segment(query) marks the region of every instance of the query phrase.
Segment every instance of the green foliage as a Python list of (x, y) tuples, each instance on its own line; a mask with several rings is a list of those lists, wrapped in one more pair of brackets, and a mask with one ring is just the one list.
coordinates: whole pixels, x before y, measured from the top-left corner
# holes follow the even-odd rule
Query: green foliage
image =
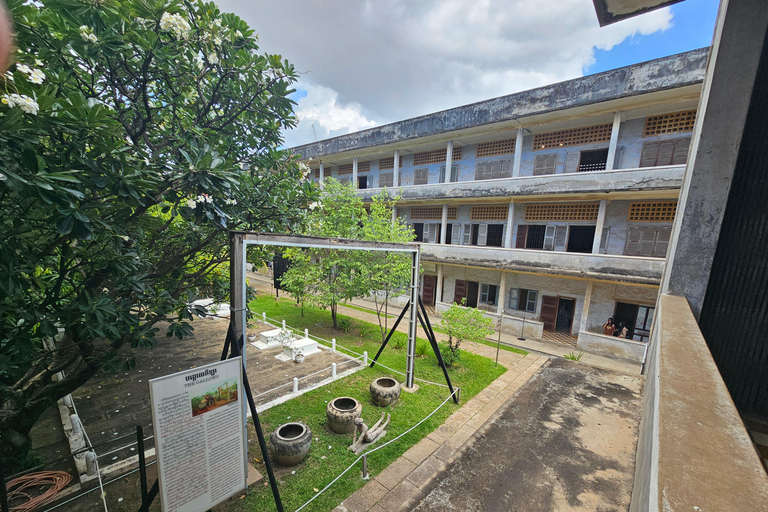
[[(240, 17), (220, 12), (215, 3), (147, 0), (76, 2), (69, 0), (48, 0), (41, 6), (9, 0), (17, 34), (17, 62), (0, 81), (0, 320), (0, 394), (4, 400), (0, 418), (0, 450), (5, 458), (28, 449), (28, 431), (41, 412), (90, 378), (101, 366), (133, 348), (151, 348), (162, 333), (180, 338), (191, 331), (192, 316), (204, 312), (189, 303), (203, 294), (222, 301), (228, 297), (228, 229), (282, 232), (297, 227), (319, 192), (304, 178), (309, 170), (281, 149), (281, 130), (295, 125), (290, 96), (297, 73), (281, 56), (259, 54), (255, 34)], [(60, 326), (65, 335), (56, 352), (45, 351), (42, 340), (55, 334)], [(62, 369), (67, 378), (54, 384), (50, 376)]]
[(351, 331), (352, 327), (352, 323), (351, 319), (345, 317), (338, 320), (338, 329), (342, 331), (347, 334)]
[(454, 345), (449, 344), (445, 343), (441, 343), (438, 345), (441, 355), (442, 359), (446, 366), (450, 367), (458, 364), (461, 360), (461, 353), (458, 344)]
[[(447, 348), (451, 356), (450, 358), (443, 357), (446, 364), (450, 366), (460, 359), (459, 349), (462, 341), (484, 342), (487, 336), (493, 334), (493, 323), (491, 319), (483, 315), (482, 311), (475, 308), (464, 307), (454, 303), (443, 315), (440, 326), (449, 336)], [(441, 347), (441, 353), (445, 352)]]
[(577, 354), (573, 353), (575, 352), (571, 352), (568, 354), (564, 355), (564, 358), (570, 360), (576, 361), (580, 361), (583, 355), (582, 351)]
[(417, 343), (415, 347), (415, 351), (418, 356), (422, 357), (426, 356), (429, 352), (430, 351), (430, 347), (428, 343), (423, 341), (421, 341)]
[(390, 339), (391, 346), (397, 350), (402, 350), (406, 347), (407, 343), (407, 336), (403, 333), (399, 332), (395, 332)]
[[(298, 300), (320, 307), (330, 309), (334, 327), (338, 327), (337, 312), (338, 304), (373, 294), (378, 301), (377, 291), (383, 291), (385, 299), (389, 296), (390, 291), (401, 288), (408, 281), (410, 274), (410, 261), (407, 255), (365, 251), (314, 249), (290, 249), (285, 251), (285, 256), (291, 259), (291, 266), (281, 279), (281, 284)], [(391, 221), (391, 209), (395, 202), (384, 195), (375, 196), (368, 212), (352, 184), (342, 184), (332, 178), (325, 183), (323, 201), (311, 210), (306, 220), (306, 234), (321, 237), (344, 238), (388, 242), (405, 242), (413, 239), (413, 231), (399, 220), (393, 225)], [(386, 314), (383, 310), (386, 300), (376, 304), (383, 341), (386, 334)]]

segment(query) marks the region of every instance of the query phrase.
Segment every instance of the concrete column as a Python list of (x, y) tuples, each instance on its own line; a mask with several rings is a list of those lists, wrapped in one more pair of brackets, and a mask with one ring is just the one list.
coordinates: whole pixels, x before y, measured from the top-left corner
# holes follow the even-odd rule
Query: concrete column
[(391, 217), (392, 224), (393, 228), (397, 220), (397, 207), (393, 205)]
[(356, 190), (358, 187), (358, 157), (354, 157), (353, 160), (353, 172), (352, 176), (353, 186)]
[(511, 248), (512, 244), (512, 235), (513, 231), (514, 219), (514, 203), (510, 202), (508, 206), (508, 212), (506, 226), (506, 231), (504, 241), (504, 248)]
[(441, 226), (441, 231), (439, 243), (444, 245), (446, 242), (447, 220), (448, 205), (444, 203), (442, 207)]
[(614, 117), (606, 165), (606, 170), (612, 170), (614, 167), (614, 163), (615, 159), (621, 120), (622, 111), (618, 111), (614, 113)]
[(513, 168), (512, 173), (512, 177), (518, 177), (520, 174), (521, 161), (523, 149), (523, 144), (524, 128), (521, 126), (517, 131), (515, 144), (514, 157)]
[(443, 265), (437, 263), (437, 282), (435, 294), (435, 303), (442, 302), (443, 284)]
[(319, 179), (320, 187), (323, 188), (324, 184), (324, 165), (321, 161), (319, 171), (320, 175)]
[(393, 181), (393, 187), (398, 187), (400, 183), (399, 162), (400, 159), (399, 150), (395, 150), (394, 155)]
[(593, 281), (588, 281), (586, 290), (585, 295), (583, 308), (581, 317), (580, 322), (579, 331), (586, 331), (588, 326), (587, 322), (589, 309), (591, 304), (591, 300), (593, 288)]
[(444, 179), (444, 183), (450, 183), (451, 167), (452, 163), (452, 159), (453, 141), (448, 141), (447, 145), (446, 158), (446, 170)]
[(502, 315), (504, 311), (505, 294), (506, 284), (506, 272), (501, 270), (501, 274), (499, 288), (497, 310), (497, 315)]
[(598, 254), (599, 252), (605, 220), (607, 205), (607, 200), (603, 199), (600, 202), (596, 227), (592, 250), (592, 254)]

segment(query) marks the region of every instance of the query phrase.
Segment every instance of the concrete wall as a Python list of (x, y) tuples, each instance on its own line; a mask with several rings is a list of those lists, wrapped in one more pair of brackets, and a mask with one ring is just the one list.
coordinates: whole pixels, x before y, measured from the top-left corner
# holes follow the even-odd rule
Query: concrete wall
[(642, 287), (599, 282), (594, 282), (591, 302), (588, 314), (586, 330), (595, 333), (602, 333), (602, 326), (607, 319), (614, 316), (616, 302), (622, 302), (641, 305), (654, 306), (657, 298), (658, 288)]
[[(541, 339), (543, 332), (543, 323), (539, 321), (526, 318), (524, 319), (516, 313), (523, 313), (515, 311), (514, 316), (505, 314), (501, 314), (502, 322), (502, 332), (513, 335), (520, 336), (521, 332), (524, 332), (524, 337), (537, 339)], [(451, 304), (438, 302), (435, 307), (436, 313), (439, 317), (452, 306)], [(499, 318), (499, 314), (486, 311), (484, 311), (484, 315), (492, 319), (495, 325)]]
[(577, 348), (593, 354), (599, 354), (626, 360), (637, 363), (642, 362), (647, 345), (646, 343), (632, 340), (583, 331), (578, 334)]

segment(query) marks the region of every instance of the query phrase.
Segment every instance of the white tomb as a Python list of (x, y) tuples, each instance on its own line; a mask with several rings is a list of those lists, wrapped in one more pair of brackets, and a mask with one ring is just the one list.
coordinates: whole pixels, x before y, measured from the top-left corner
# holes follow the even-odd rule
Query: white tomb
[(283, 347), (283, 352), (275, 357), (282, 361), (291, 361), (300, 353), (307, 357), (313, 354), (320, 352), (317, 342), (308, 338), (295, 339), (290, 345)]
[(251, 343), (251, 345), (261, 350), (272, 348), (279, 346), (281, 346), (282, 331), (280, 328), (262, 332), (259, 335), (259, 340)]

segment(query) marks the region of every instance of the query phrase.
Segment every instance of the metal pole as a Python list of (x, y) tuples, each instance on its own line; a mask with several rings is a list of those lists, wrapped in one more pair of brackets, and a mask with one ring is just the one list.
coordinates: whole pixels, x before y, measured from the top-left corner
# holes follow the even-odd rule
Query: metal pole
[(367, 453), (363, 455), (363, 474), (362, 476), (364, 480), (368, 480), (369, 479), (368, 470), (367, 457)]
[(0, 491), (0, 510), (3, 512), (10, 512), (8, 501), (7, 490), (3, 468), (0, 463), (0, 483), (2, 483)]
[(525, 321), (525, 317), (523, 317), (523, 323), (520, 337), (518, 337), (518, 340), (525, 341), (524, 333)]
[(497, 326), (498, 332), (497, 347), (495, 365), (496, 366), (498, 365), (498, 361), (500, 346), (501, 328), (502, 320), (500, 317)]
[(411, 284), (411, 298), (410, 303), (412, 306), (410, 312), (409, 331), (409, 335), (407, 353), (406, 376), (406, 388), (413, 388), (414, 384), (414, 373), (415, 351), (417, 328), (417, 316), (418, 310), (417, 306), (419, 298), (420, 249), (413, 254)]

